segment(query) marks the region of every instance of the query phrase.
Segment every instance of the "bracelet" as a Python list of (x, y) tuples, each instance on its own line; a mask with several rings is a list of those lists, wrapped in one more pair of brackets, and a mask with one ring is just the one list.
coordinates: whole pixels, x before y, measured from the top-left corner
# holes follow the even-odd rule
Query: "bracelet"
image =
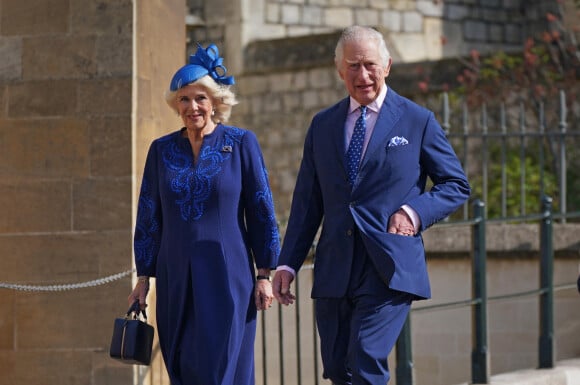
[(255, 278), (258, 280), (266, 280), (270, 281), (270, 276), (263, 275), (259, 275)]
[(139, 277), (138, 278), (138, 282), (147, 282), (149, 281), (149, 277), (147, 276), (141, 276)]

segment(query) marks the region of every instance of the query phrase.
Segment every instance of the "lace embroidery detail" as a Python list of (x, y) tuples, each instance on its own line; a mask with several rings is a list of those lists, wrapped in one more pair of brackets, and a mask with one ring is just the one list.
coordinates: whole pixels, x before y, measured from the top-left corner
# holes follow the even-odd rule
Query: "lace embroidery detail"
[(258, 212), (258, 218), (267, 225), (264, 228), (266, 233), (264, 238), (266, 242), (266, 247), (265, 252), (270, 252), (270, 255), (278, 255), (280, 248), (280, 242), (278, 229), (276, 221), (272, 195), (268, 183), (268, 175), (266, 167), (263, 164), (259, 184), (260, 188), (255, 195), (255, 202)]
[(155, 205), (154, 201), (151, 197), (151, 193), (148, 180), (144, 178), (142, 184), (141, 192), (138, 204), (138, 213), (139, 217), (136, 222), (135, 238), (134, 242), (135, 256), (137, 261), (142, 263), (149, 268), (152, 265), (155, 253), (156, 255), (158, 247), (157, 238), (154, 236), (159, 233), (160, 226), (155, 216)]
[[(196, 167), (191, 161), (191, 157), (180, 147), (176, 141), (170, 141), (163, 150), (162, 156), (169, 173), (172, 191), (177, 194), (178, 198), (175, 203), (180, 207), (181, 218), (185, 221), (200, 219), (204, 212), (205, 204), (212, 192), (212, 179), (220, 172), (223, 162), (231, 157), (231, 151), (236, 143), (240, 142), (244, 132), (238, 128), (230, 127), (224, 133), (224, 137), (213, 147), (206, 145), (201, 149)], [(221, 149), (226, 146), (230, 146), (230, 151), (226, 152)]]

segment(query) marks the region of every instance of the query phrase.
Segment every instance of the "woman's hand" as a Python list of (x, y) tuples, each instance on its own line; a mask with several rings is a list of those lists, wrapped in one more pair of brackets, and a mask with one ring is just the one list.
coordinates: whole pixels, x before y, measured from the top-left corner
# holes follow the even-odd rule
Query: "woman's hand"
[(141, 276), (143, 277), (138, 277), (138, 280), (132, 292), (128, 298), (129, 306), (132, 306), (134, 302), (138, 300), (141, 308), (143, 311), (147, 307), (146, 300), (147, 295), (149, 290), (149, 277)]
[(256, 281), (254, 294), (255, 296), (255, 303), (258, 310), (267, 310), (272, 304), (274, 298), (272, 288), (271, 282), (267, 279), (259, 279)]

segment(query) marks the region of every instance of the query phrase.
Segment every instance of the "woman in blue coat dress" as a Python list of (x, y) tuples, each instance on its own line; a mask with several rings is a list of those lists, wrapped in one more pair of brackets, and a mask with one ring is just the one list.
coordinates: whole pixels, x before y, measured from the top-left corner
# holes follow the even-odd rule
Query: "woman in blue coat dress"
[(234, 82), (233, 77), (227, 76), (216, 46), (212, 44), (205, 49), (200, 46), (187, 64), (178, 70), (172, 78), (165, 100), (182, 118), (185, 127), (155, 140), (151, 145), (147, 156), (139, 199), (134, 240), (135, 259), (138, 281), (129, 298), (130, 304), (137, 300), (145, 308), (150, 276), (156, 278), (157, 326), (161, 351), (172, 385), (254, 385), (254, 346), (257, 310), (267, 310), (271, 305), (273, 296), (269, 277), (271, 268), (276, 267), (280, 244), (279, 237), (267, 172), (256, 136), (250, 131), (225, 124), (236, 101), (230, 87)]

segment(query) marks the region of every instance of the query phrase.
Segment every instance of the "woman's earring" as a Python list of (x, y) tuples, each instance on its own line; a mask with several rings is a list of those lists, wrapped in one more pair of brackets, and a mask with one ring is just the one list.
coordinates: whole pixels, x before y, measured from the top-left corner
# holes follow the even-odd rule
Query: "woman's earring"
[(215, 114), (215, 110), (212, 110), (211, 115), (214, 116)]

